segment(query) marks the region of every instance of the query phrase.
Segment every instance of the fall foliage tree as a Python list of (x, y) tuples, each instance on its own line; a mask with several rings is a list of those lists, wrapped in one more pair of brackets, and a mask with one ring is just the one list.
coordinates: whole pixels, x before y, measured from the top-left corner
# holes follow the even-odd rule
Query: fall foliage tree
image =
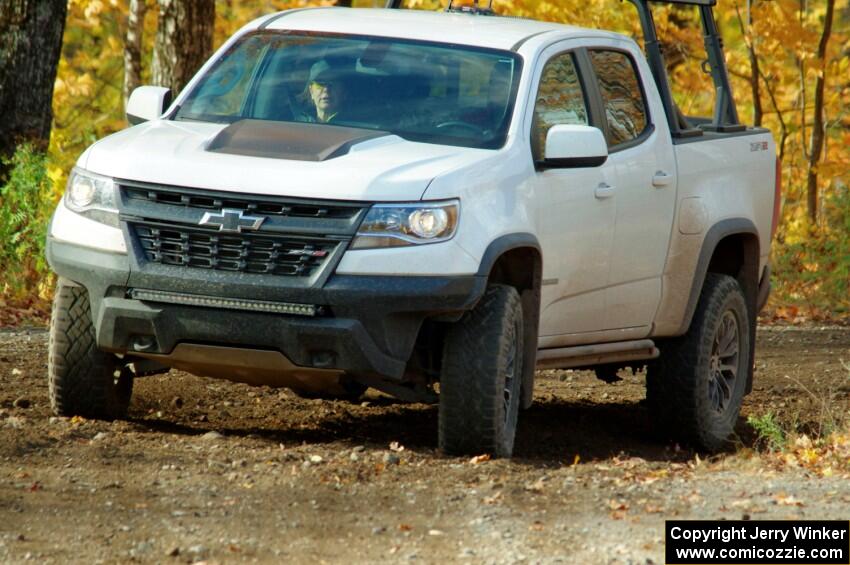
[(0, 117), (0, 181), (5, 177), (4, 161), (13, 154), (17, 145), (23, 142), (31, 142), (37, 147), (46, 148), (50, 135), (52, 123), (52, 99), (67, 10), (66, 0), (0, 0)]
[(134, 89), (141, 85), (143, 45), (144, 20), (146, 11), (146, 0), (130, 0), (128, 8), (127, 27), (124, 46), (124, 70), (123, 95), (125, 108), (130, 95)]
[(819, 68), (815, 78), (813, 121), (809, 151), (807, 182), (807, 207), (810, 219), (813, 223), (817, 221), (818, 213), (818, 169), (823, 148), (825, 134), (824, 113), (824, 102), (827, 71), (825, 59), (829, 42), (831, 37), (835, 5), (835, 0), (826, 0), (826, 6), (823, 27), (817, 49), (815, 63)]
[(210, 55), (212, 50), (215, 19), (215, 0), (158, 0), (158, 23), (154, 49), (152, 74), (154, 84), (171, 88), (175, 95), (180, 92)]

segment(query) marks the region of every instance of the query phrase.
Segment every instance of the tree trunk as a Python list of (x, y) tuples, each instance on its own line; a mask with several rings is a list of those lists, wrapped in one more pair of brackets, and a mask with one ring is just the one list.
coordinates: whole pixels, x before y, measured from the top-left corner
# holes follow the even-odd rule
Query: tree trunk
[(758, 56), (752, 38), (748, 44), (751, 72), (750, 81), (753, 103), (753, 125), (759, 128), (762, 124), (763, 118), (763, 110), (760, 97), (760, 82), (759, 77), (760, 73)]
[(759, 128), (762, 124), (763, 118), (763, 109), (760, 97), (760, 66), (755, 44), (755, 39), (751, 32), (753, 21), (751, 9), (747, 10), (748, 21), (746, 27), (737, 4), (735, 7), (740, 29), (745, 41), (749, 56), (750, 70), (749, 82), (750, 84), (753, 103), (753, 125)]
[(17, 145), (23, 142), (31, 142), (41, 149), (46, 149), (49, 142), (52, 120), (52, 98), (67, 11), (67, 0), (0, 0), (0, 117), (0, 183), (6, 174), (6, 166), (1, 163), (13, 154)]
[(153, 84), (171, 88), (175, 96), (182, 90), (196, 72), (211, 54), (212, 49), (215, 15), (215, 0), (158, 0), (158, 20), (152, 68)]
[(128, 21), (124, 49), (124, 72), (123, 95), (125, 108), (133, 90), (141, 85), (142, 59), (142, 44), (146, 4), (145, 0), (130, 0), (128, 14)]
[(765, 89), (767, 93), (778, 119), (780, 126), (779, 155), (780, 162), (784, 161), (786, 143), (789, 136), (788, 126), (787, 126), (783, 110), (781, 109), (776, 97), (774, 90), (771, 85), (769, 76), (768, 78), (759, 68), (760, 75), (764, 83)]
[(815, 85), (814, 116), (811, 135), (807, 180), (807, 209), (811, 223), (815, 225), (818, 215), (818, 173), (817, 168), (821, 158), (824, 143), (825, 133), (824, 100), (827, 63), (826, 59), (828, 43), (830, 39), (834, 14), (835, 0), (827, 0), (827, 8), (824, 25), (817, 51), (818, 69)]

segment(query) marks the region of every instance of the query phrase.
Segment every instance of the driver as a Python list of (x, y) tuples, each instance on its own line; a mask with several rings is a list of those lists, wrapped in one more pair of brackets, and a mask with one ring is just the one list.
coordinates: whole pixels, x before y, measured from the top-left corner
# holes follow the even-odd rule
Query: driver
[(302, 121), (318, 123), (337, 123), (345, 116), (344, 105), (347, 97), (342, 79), (344, 71), (338, 66), (333, 66), (325, 60), (317, 61), (311, 68), (307, 86), (309, 98), (312, 107), (302, 116)]

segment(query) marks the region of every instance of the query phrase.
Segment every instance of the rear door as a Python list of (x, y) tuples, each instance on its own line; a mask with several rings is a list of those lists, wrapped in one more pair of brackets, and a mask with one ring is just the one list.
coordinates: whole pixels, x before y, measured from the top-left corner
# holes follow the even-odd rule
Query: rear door
[(606, 308), (604, 329), (647, 328), (651, 326), (660, 300), (662, 279), (669, 244), (676, 199), (676, 167), (672, 144), (658, 95), (648, 68), (632, 49), (612, 43), (612, 47), (595, 47), (588, 50), (590, 62), (595, 76), (594, 85), (605, 112), (605, 129), (609, 147), (609, 165), (615, 168), (614, 197), (616, 203), (615, 222), (606, 293)]

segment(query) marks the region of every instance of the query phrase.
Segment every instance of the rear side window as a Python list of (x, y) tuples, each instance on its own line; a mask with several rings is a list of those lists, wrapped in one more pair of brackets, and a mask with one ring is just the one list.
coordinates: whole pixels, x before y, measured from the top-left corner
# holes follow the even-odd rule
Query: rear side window
[(531, 140), (532, 151), (535, 162), (543, 159), (546, 139), (549, 129), (555, 125), (588, 125), (588, 115), (583, 92), (578, 76), (572, 53), (564, 53), (555, 56), (548, 61), (543, 69), (535, 104)]
[(607, 121), (610, 147), (612, 148), (636, 139), (645, 131), (649, 123), (647, 107), (635, 65), (631, 57), (624, 52), (607, 50), (591, 50), (590, 54), (591, 60), (598, 82)]

